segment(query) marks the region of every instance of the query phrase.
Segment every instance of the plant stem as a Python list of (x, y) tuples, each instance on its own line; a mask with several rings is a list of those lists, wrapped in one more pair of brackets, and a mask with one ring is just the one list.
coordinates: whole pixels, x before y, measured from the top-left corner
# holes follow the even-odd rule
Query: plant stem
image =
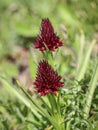
[(96, 86), (98, 79), (98, 59), (95, 65), (95, 69), (92, 75), (92, 77), (90, 83), (90, 87), (87, 95), (86, 104), (84, 108), (84, 113), (85, 115), (84, 116), (86, 120), (89, 116), (89, 112), (90, 110), (93, 97), (96, 87)]
[(51, 114), (54, 115), (57, 111), (56, 107), (57, 108), (56, 100), (54, 96), (55, 95), (50, 94), (46, 95), (48, 96), (48, 100), (49, 100), (51, 106), (52, 112)]
[(54, 95), (50, 94), (47, 95), (51, 106), (52, 111), (51, 115), (52, 113), (52, 119), (53, 117), (56, 121), (58, 125), (58, 130), (66, 130), (64, 128), (64, 124), (62, 124), (63, 120), (63, 119), (60, 112), (60, 108), (58, 108), (59, 106), (58, 105), (60, 104), (57, 104), (56, 97)]

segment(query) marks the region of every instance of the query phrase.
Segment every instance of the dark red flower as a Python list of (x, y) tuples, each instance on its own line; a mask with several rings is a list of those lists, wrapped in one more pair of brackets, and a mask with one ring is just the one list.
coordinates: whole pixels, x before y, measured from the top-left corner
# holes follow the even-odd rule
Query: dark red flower
[(42, 51), (46, 50), (47, 47), (49, 50), (53, 51), (57, 48), (61, 46), (62, 46), (63, 42), (62, 44), (62, 40), (61, 42), (60, 39), (54, 32), (54, 30), (51, 24), (51, 23), (48, 18), (46, 19), (42, 19), (41, 27), (41, 31), (40, 36), (39, 34), (34, 44), (34, 48), (38, 48)]
[(36, 80), (35, 80), (34, 84), (36, 87), (37, 92), (41, 94), (41, 96), (45, 95), (50, 93), (56, 95), (56, 91), (57, 92), (60, 86), (61, 88), (64, 84), (64, 82), (59, 81), (61, 80), (61, 76), (58, 76), (57, 72), (53, 70), (53, 68), (49, 65), (47, 61), (43, 60), (44, 61), (39, 62), (39, 66), (38, 67)]

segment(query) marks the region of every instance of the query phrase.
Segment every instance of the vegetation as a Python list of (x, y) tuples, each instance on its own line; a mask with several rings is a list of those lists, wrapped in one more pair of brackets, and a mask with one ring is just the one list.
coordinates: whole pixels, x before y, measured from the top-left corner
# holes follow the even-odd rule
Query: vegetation
[[(98, 14), (97, 16), (98, 8), (98, 1), (86, 0), (80, 0), (82, 1), (74, 0), (52, 0), (54, 1), (46, 0), (38, 1), (30, 0), (1, 0), (0, 3), (0, 130), (98, 130), (98, 21)], [(60, 88), (56, 96), (52, 94), (42, 96), (37, 92), (35, 90), (33, 82), (35, 82), (36, 76), (37, 68), (39, 61), (45, 59), (47, 59), (49, 63), (58, 73), (58, 75), (62, 76), (62, 82), (64, 82), (64, 86)], [(63, 43), (63, 46), (57, 49), (53, 52), (49, 51), (49, 50), (45, 53), (43, 53), (39, 50), (33, 48), (33, 46), (39, 33), (40, 23), (43, 18), (49, 18), (54, 28), (55, 33), (59, 36)], [(50, 57), (52, 53), (53, 57)]]

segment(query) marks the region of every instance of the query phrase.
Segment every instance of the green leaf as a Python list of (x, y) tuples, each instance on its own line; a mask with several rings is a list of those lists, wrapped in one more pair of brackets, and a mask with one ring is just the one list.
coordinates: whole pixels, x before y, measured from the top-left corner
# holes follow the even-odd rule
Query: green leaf
[(35, 61), (34, 62), (34, 58), (32, 54), (32, 51), (30, 51), (29, 63), (29, 67), (31, 75), (35, 80), (36, 75), (37, 65)]

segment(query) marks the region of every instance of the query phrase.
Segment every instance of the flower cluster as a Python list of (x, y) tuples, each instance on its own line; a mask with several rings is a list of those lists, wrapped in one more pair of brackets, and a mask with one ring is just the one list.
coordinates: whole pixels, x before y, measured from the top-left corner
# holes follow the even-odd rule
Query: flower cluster
[(53, 51), (57, 48), (61, 46), (62, 46), (63, 42), (62, 44), (62, 40), (61, 42), (60, 39), (54, 32), (53, 25), (52, 27), (51, 23), (48, 18), (47, 19), (43, 19), (41, 25), (40, 36), (39, 34), (34, 44), (34, 48), (38, 48), (42, 51), (46, 50), (47, 48), (52, 51)]
[[(61, 79), (62, 77), (58, 75), (56, 71), (53, 70), (53, 69), (46, 60), (42, 60), (41, 62), (40, 60), (38, 67), (37, 74), (34, 84), (36, 88), (36, 91), (42, 96), (46, 95), (47, 94), (51, 94), (49, 93), (56, 95), (56, 94), (60, 87), (62, 87), (64, 84), (64, 82), (61, 82)], [(37, 48), (41, 50), (41, 51), (45, 51), (46, 49), (50, 49), (48, 50), (53, 51), (59, 47), (63, 44), (59, 37), (54, 33), (54, 29), (51, 23), (48, 18), (46, 19), (42, 19), (41, 27), (40, 32), (40, 36), (39, 34), (34, 44), (34, 48)]]
[(56, 95), (57, 92), (59, 88), (63, 86), (64, 84), (64, 82), (59, 81), (61, 80), (61, 76), (58, 76), (57, 72), (53, 70), (53, 68), (49, 65), (47, 61), (43, 60), (44, 61), (40, 61), (39, 64), (37, 72), (37, 76), (35, 81), (34, 84), (36, 87), (37, 92), (41, 94), (41, 96), (45, 95), (50, 93)]

